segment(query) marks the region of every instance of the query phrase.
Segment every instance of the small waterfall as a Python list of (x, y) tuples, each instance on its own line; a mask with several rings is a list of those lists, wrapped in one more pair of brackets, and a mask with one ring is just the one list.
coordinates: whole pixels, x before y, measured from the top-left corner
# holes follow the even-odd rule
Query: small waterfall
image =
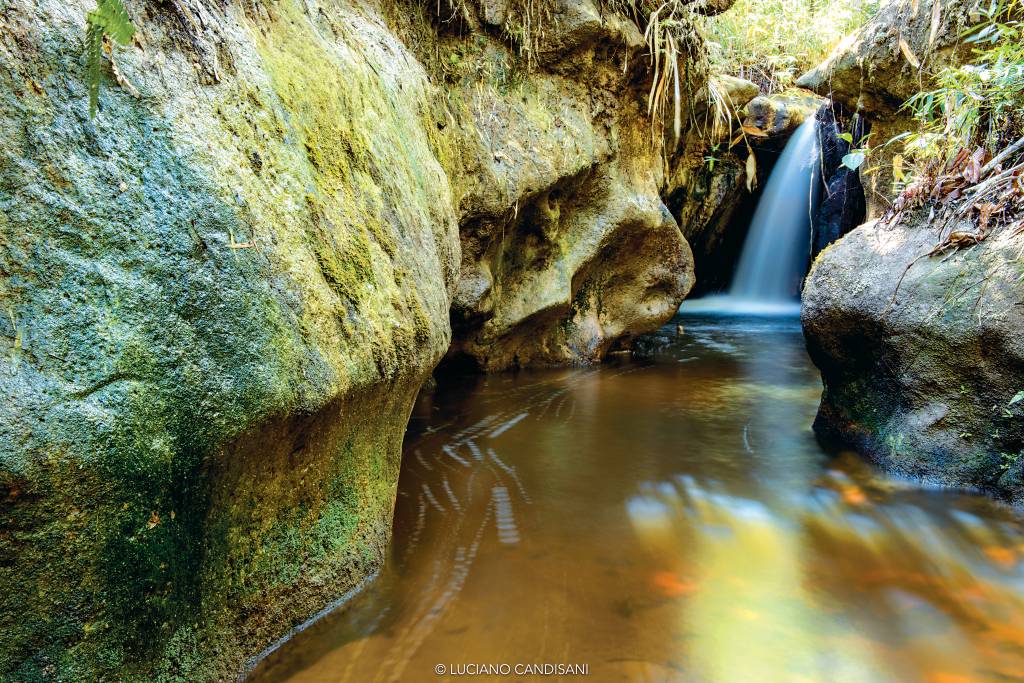
[(713, 296), (684, 303), (682, 310), (686, 312), (715, 312), (741, 314), (790, 314), (799, 312), (798, 294), (809, 256), (812, 207), (817, 206), (819, 153), (815, 117), (809, 117), (792, 136), (772, 171), (757, 206), (742, 250), (739, 264), (728, 294)]

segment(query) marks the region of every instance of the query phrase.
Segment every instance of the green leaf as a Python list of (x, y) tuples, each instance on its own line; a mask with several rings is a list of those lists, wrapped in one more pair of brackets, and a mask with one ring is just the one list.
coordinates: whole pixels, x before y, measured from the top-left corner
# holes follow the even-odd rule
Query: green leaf
[(89, 97), (89, 112), (90, 118), (94, 118), (97, 113), (99, 89), (101, 78), (101, 57), (103, 34), (102, 28), (90, 21), (87, 26), (86, 41), (86, 57), (87, 61), (86, 74)]
[(89, 106), (90, 118), (94, 118), (97, 113), (102, 61), (103, 41), (104, 34), (121, 45), (128, 44), (136, 32), (120, 0), (98, 0), (97, 8), (87, 14), (86, 48), (86, 73), (89, 96)]
[(1024, 399), (1024, 391), (1019, 391), (1009, 401), (1008, 405), (1012, 405), (1019, 402)]
[(89, 13), (87, 19), (90, 24), (95, 24), (101, 27), (104, 33), (120, 44), (126, 45), (134, 35), (135, 29), (129, 18), (121, 0), (99, 0), (96, 9)]
[(845, 155), (842, 160), (842, 165), (851, 170), (856, 170), (864, 163), (866, 156), (864, 152), (856, 151)]
[(841, 139), (852, 145), (853, 143), (853, 137), (851, 133), (842, 133), (837, 136)]

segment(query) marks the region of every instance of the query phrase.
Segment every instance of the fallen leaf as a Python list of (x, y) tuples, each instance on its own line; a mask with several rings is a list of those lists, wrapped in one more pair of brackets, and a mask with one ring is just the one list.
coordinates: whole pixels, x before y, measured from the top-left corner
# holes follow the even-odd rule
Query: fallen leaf
[(899, 48), (908, 62), (913, 68), (918, 69), (920, 68), (920, 62), (916, 56), (915, 56), (906, 40), (902, 36), (899, 40)]
[(748, 155), (746, 163), (746, 184), (748, 192), (752, 192), (757, 185), (757, 167), (756, 158), (753, 152), (753, 150), (748, 147)]
[(979, 212), (979, 230), (983, 233), (987, 231), (987, 228), (993, 214), (1002, 209), (999, 205), (992, 203), (981, 203), (973, 205)]
[(158, 525), (159, 525), (161, 521), (159, 515), (154, 511), (153, 511), (149, 520), (147, 524), (147, 529), (152, 529)]
[(665, 595), (669, 597), (677, 597), (682, 595), (691, 593), (697, 590), (697, 585), (693, 582), (686, 579), (672, 572), (665, 571), (655, 573), (653, 580), (654, 585)]
[(764, 138), (768, 137), (768, 133), (764, 131), (759, 128), (752, 126), (743, 125), (741, 128), (746, 134), (751, 136), (760, 138)]
[(994, 563), (1004, 569), (1011, 569), (1016, 565), (1017, 559), (1015, 554), (1012, 550), (998, 546), (991, 546), (983, 549), (984, 554)]
[(929, 47), (933, 46), (938, 31), (941, 19), (941, 10), (942, 6), (940, 0), (933, 0), (932, 12), (929, 39)]
[(863, 491), (859, 487), (853, 486), (845, 487), (842, 491), (842, 498), (844, 502), (853, 505), (861, 505), (867, 502), (867, 497)]
[(927, 674), (927, 683), (974, 683), (975, 679), (971, 677), (952, 672), (935, 671)]

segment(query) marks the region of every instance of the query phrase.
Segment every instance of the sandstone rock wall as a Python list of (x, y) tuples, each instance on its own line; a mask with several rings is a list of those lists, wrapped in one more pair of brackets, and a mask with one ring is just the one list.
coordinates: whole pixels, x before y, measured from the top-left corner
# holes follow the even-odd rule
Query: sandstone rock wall
[[(485, 370), (599, 360), (611, 347), (670, 318), (693, 283), (690, 249), (661, 199), (663, 139), (646, 114), (646, 99), (650, 84), (642, 34), (636, 25), (588, 0), (554, 2), (550, 13), (525, 18), (515, 2), (463, 6), (459, 30), (419, 38), (420, 54), (446, 89), (444, 137), (452, 152), (442, 156), (456, 195), (462, 240), (461, 274), (452, 309), (454, 341), (448, 358)], [(532, 23), (534, 35), (524, 46), (535, 66), (527, 71), (515, 47), (508, 44), (507, 27)], [(505, 17), (499, 28), (494, 17)]]

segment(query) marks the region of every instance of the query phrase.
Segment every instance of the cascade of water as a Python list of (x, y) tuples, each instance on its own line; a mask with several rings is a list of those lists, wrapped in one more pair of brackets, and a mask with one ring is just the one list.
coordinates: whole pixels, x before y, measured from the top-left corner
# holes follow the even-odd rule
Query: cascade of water
[(772, 172), (757, 206), (742, 250), (739, 264), (728, 294), (685, 302), (683, 311), (696, 311), (761, 314), (799, 312), (798, 291), (809, 256), (811, 208), (817, 204), (817, 181), (819, 152), (814, 117), (809, 117), (791, 137)]

